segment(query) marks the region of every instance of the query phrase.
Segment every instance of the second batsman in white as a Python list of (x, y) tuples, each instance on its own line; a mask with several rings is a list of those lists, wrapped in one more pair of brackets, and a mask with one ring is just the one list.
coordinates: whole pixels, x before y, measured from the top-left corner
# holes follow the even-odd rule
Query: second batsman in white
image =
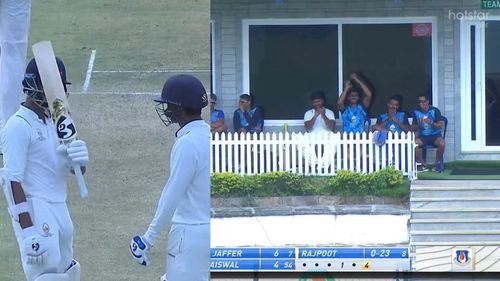
[[(0, 170), (1, 180), (13, 226), (20, 250), (23, 269), (28, 281), (80, 281), (80, 265), (73, 257), (73, 224), (66, 204), (67, 190), (66, 178), (68, 173), (75, 164), (85, 167), (89, 161), (87, 146), (82, 140), (74, 141), (67, 146), (59, 143), (54, 124), (48, 110), (48, 106), (35, 60), (33, 58), (28, 64), (23, 82), (26, 100), (15, 114), (9, 118), (1, 133), (1, 142), (3, 149), (4, 168)], [(66, 71), (62, 61), (57, 59), (59, 71), (66, 91)]]
[(201, 117), (201, 109), (208, 105), (208, 97), (202, 84), (198, 79), (190, 75), (176, 75), (167, 80), (164, 86), (160, 97), (156, 99), (158, 103), (156, 111), (166, 126), (177, 122), (181, 128), (176, 132), (176, 140), (171, 152), (170, 163), (170, 175), (161, 195), (155, 216), (145, 234), (133, 237), (130, 244), (131, 255), (140, 263), (145, 266), (149, 265), (148, 253), (153, 246), (160, 233), (167, 225), (171, 225), (168, 241), (166, 264), (166, 274), (162, 276), (161, 280), (175, 281), (200, 281), (209, 280), (210, 250), (210, 127)]

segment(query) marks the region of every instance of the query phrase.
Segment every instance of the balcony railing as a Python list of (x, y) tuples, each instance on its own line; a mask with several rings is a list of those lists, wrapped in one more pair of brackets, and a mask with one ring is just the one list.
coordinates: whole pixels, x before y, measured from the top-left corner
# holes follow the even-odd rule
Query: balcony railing
[(416, 178), (416, 170), (414, 150), (415, 145), (413, 132), (397, 134), (389, 132), (385, 144), (379, 145), (374, 142), (375, 133), (331, 133), (261, 133), (257, 134), (243, 133), (230, 133), (214, 134), (211, 143), (211, 155), (212, 159), (211, 172), (230, 172), (242, 175), (258, 174), (276, 171), (287, 171), (307, 175), (335, 175), (338, 170), (350, 170), (365, 173), (370, 173), (389, 166), (401, 171), (411, 180)]

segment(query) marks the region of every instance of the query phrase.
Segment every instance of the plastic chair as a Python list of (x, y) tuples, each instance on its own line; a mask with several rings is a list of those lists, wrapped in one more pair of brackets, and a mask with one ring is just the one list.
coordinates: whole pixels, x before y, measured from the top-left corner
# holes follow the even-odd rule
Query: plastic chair
[[(427, 156), (427, 150), (430, 149), (437, 149), (437, 146), (433, 144), (429, 144), (422, 147), (422, 156), (424, 161), (427, 162), (426, 160)], [(448, 119), (444, 116), (442, 114), (441, 119), (445, 125), (443, 131), (443, 138), (445, 141), (446, 137), (447, 127), (448, 123)], [(444, 170), (444, 159), (442, 159), (441, 158), (439, 163), (440, 163), (439, 167), (436, 167), (437, 170), (441, 172)], [(444, 154), (443, 157), (444, 158)]]

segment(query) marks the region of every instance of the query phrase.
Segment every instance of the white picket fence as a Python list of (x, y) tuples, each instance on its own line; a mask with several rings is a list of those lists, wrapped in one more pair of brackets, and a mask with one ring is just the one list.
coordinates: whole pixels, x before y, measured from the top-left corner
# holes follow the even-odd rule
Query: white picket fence
[(245, 175), (257, 174), (275, 171), (287, 171), (307, 175), (335, 175), (338, 170), (350, 170), (365, 173), (372, 173), (390, 165), (401, 171), (411, 180), (416, 178), (416, 170), (414, 150), (415, 145), (413, 132), (397, 134), (389, 134), (385, 145), (379, 146), (373, 142), (374, 133), (330, 133), (320, 134), (300, 133), (261, 133), (257, 134), (243, 133), (230, 133), (214, 134), (211, 143), (211, 157), (212, 161), (211, 172), (230, 172)]

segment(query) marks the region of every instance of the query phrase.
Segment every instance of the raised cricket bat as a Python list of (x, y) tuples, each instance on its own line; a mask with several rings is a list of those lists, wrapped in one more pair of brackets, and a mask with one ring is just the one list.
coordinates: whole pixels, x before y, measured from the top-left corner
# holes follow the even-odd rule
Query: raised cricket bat
[[(49, 41), (43, 41), (33, 45), (32, 48), (35, 59), (41, 79), (46, 97), (52, 117), (56, 127), (58, 137), (61, 143), (68, 144), (75, 140), (77, 135), (76, 127), (72, 118), (70, 109), (64, 89), (51, 42)], [(75, 177), (78, 185), (81, 197), (87, 197), (88, 191), (82, 173), (80, 166), (74, 166)]]

